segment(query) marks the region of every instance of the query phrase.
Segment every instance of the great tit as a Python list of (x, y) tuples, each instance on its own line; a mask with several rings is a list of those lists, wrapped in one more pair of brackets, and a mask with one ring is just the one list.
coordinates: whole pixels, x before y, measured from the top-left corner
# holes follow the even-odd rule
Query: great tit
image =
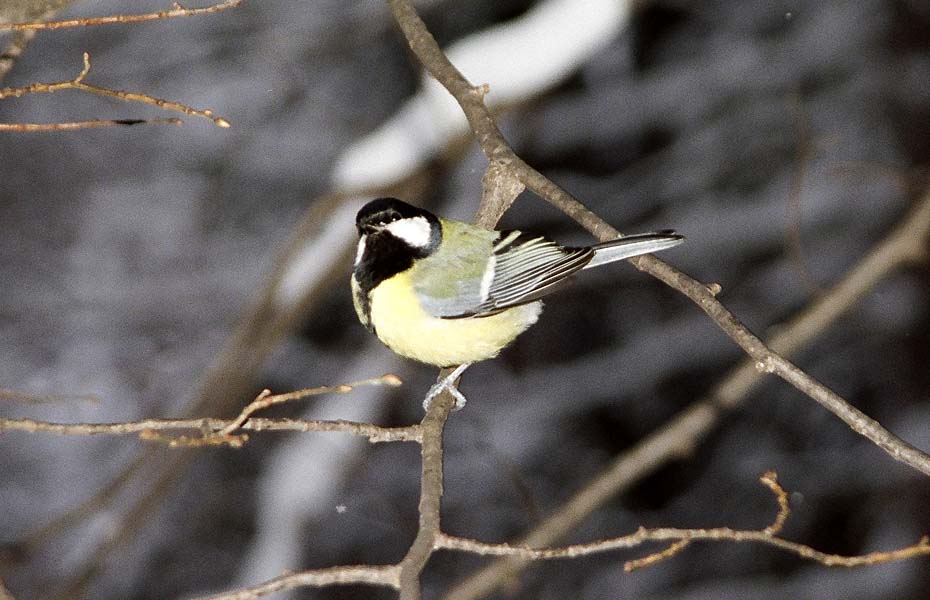
[(361, 322), (395, 353), (437, 367), (461, 366), (431, 391), (425, 404), (444, 387), (451, 389), (460, 408), (465, 399), (450, 385), (469, 364), (493, 358), (538, 319), (543, 305), (540, 299), (561, 287), (577, 271), (675, 246), (685, 239), (672, 231), (627, 236), (591, 246), (564, 247), (544, 237), (515, 230), (491, 231), (463, 222), (439, 218), (430, 212), (394, 198), (378, 198), (367, 203), (357, 214), (356, 225), (360, 237), (351, 280), (354, 306)]

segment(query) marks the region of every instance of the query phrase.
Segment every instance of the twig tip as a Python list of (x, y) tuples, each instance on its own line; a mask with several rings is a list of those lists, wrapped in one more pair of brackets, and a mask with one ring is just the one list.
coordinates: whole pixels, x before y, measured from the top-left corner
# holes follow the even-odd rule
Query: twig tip
[(391, 387), (400, 387), (403, 383), (402, 379), (396, 375), (392, 373), (385, 373), (381, 378), (383, 383)]

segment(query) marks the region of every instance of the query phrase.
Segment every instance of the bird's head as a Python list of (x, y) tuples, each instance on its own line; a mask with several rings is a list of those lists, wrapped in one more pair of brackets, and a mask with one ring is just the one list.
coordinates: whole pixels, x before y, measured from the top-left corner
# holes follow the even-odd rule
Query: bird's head
[(414, 255), (420, 257), (429, 255), (438, 247), (442, 237), (442, 229), (439, 219), (430, 212), (394, 198), (379, 198), (369, 202), (361, 208), (356, 217), (356, 224), (360, 237), (359, 254), (363, 254), (365, 246), (374, 243), (379, 245), (394, 246), (400, 245), (407, 248)]

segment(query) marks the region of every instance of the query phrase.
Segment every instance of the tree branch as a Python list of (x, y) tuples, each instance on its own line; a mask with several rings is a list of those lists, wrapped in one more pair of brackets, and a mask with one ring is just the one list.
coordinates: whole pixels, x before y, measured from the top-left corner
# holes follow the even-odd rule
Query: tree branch
[(321, 587), (354, 584), (370, 584), (398, 589), (400, 569), (398, 565), (379, 566), (367, 565), (354, 565), (312, 570), (294, 574), (286, 574), (259, 585), (201, 598), (198, 600), (253, 600), (275, 592), (302, 587)]
[[(109, 89), (88, 84), (83, 81), (91, 69), (89, 55), (86, 51), (83, 55), (84, 67), (74, 79), (53, 83), (36, 83), (20, 88), (0, 88), (0, 99), (17, 98), (30, 94), (49, 93), (70, 89), (116, 98), (122, 101), (149, 104), (165, 110), (179, 112), (189, 116), (201, 117), (210, 120), (220, 128), (230, 128), (230, 123), (224, 118), (215, 116), (209, 109), (198, 110), (176, 102), (153, 97), (145, 94)], [(76, 123), (36, 124), (3, 124), (7, 130), (34, 131), (45, 131), (55, 129), (81, 129), (85, 128), (118, 125), (129, 125), (147, 122), (167, 122), (175, 124), (182, 123), (177, 119), (164, 119), (162, 120), (135, 120), (89, 121)]]
[(676, 555), (693, 541), (721, 541), (758, 543), (775, 547), (827, 566), (854, 567), (892, 562), (930, 555), (930, 538), (925, 536), (917, 543), (897, 550), (878, 552), (855, 556), (846, 556), (824, 553), (806, 545), (777, 537), (790, 514), (788, 494), (778, 482), (776, 474), (771, 471), (764, 474), (759, 480), (774, 493), (778, 508), (775, 518), (769, 526), (759, 530), (738, 530), (726, 527), (693, 529), (665, 528), (640, 528), (633, 534), (581, 544), (576, 544), (559, 548), (535, 548), (524, 545), (494, 544), (443, 534), (437, 540), (437, 548), (463, 551), (486, 556), (499, 556), (516, 557), (526, 560), (545, 560), (580, 557), (614, 550), (638, 547), (648, 542), (661, 541), (675, 542), (665, 550), (625, 563), (625, 570), (630, 571), (652, 565)]
[[(443, 490), (443, 435), (444, 427), (454, 403), (454, 399), (447, 390), (433, 399), (420, 425), (422, 430), (421, 463), (421, 494), (418, 508), (419, 518), (418, 532), (406, 555), (400, 564), (400, 600), (419, 600), (421, 596), (420, 589), (420, 575), (433, 551), (437, 540), (441, 533), (440, 523), (441, 501)], [(442, 370), (439, 377), (445, 377), (451, 370)]]
[(111, 16), (46, 22), (42, 21), (21, 23), (0, 23), (0, 31), (29, 31), (92, 26), (108, 24), (124, 24), (210, 14), (234, 8), (241, 4), (244, 0), (226, 0), (220, 3), (205, 7), (188, 9), (175, 2), (172, 9), (150, 13), (134, 15), (115, 15)]
[(0, 131), (9, 131), (35, 133), (40, 132), (80, 130), (107, 127), (119, 127), (146, 124), (152, 124), (183, 125), (183, 120), (176, 118), (154, 118), (152, 119), (131, 119), (97, 120), (45, 123), (0, 123)]
[(527, 546), (488, 543), (443, 534), (438, 541), (441, 548), (464, 551), (485, 556), (516, 557), (526, 560), (544, 560), (581, 557), (613, 550), (633, 548), (651, 541), (675, 541), (673, 552), (664, 551), (625, 564), (625, 571), (631, 571), (658, 562), (676, 554), (687, 544), (696, 541), (750, 542), (773, 546), (826, 566), (848, 568), (881, 564), (930, 555), (930, 538), (924, 537), (915, 544), (895, 550), (874, 552), (863, 555), (846, 556), (821, 552), (805, 545), (772, 535), (760, 530), (740, 530), (723, 527), (710, 529), (642, 528), (630, 535), (558, 548), (535, 549)]
[[(263, 390), (255, 400), (244, 408), (236, 419), (198, 418), (173, 420), (163, 419), (147, 419), (133, 422), (111, 423), (85, 423), (69, 424), (44, 422), (27, 419), (0, 419), (0, 432), (7, 431), (43, 432), (64, 435), (118, 435), (139, 434), (140, 439), (165, 442), (171, 447), (193, 447), (219, 445), (241, 447), (249, 438), (244, 434), (234, 434), (238, 430), (262, 431), (345, 432), (368, 438), (370, 442), (421, 441), (420, 426), (398, 427), (381, 427), (367, 423), (337, 420), (267, 419), (251, 417), (255, 412), (271, 406), (326, 393), (347, 393), (360, 386), (384, 385), (395, 387), (401, 384), (401, 380), (391, 373), (380, 377), (347, 384), (306, 389), (272, 396), (268, 390)], [(191, 430), (202, 432), (199, 437), (166, 437), (157, 432)]]

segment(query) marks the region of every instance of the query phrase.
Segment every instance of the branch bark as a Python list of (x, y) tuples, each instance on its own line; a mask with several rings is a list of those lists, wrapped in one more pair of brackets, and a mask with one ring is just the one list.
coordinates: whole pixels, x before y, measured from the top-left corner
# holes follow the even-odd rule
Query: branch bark
[[(443, 434), (445, 425), (454, 403), (454, 398), (445, 390), (432, 401), (420, 425), (422, 429), (421, 456), (421, 494), (418, 508), (419, 516), (419, 527), (418, 532), (406, 555), (400, 564), (400, 600), (419, 600), (421, 596), (420, 587), (420, 575), (434, 550), (441, 532), (441, 500), (443, 492)], [(446, 376), (452, 370), (442, 370), (440, 377)]]
[[(89, 54), (85, 52), (83, 56), (83, 67), (76, 77), (70, 80), (52, 83), (37, 83), (21, 88), (0, 88), (0, 100), (8, 98), (17, 98), (31, 94), (50, 93), (72, 89), (110, 97), (125, 101), (153, 105), (165, 110), (179, 112), (189, 116), (201, 117), (210, 120), (218, 127), (229, 128), (231, 124), (225, 119), (217, 116), (209, 109), (195, 109), (177, 102), (157, 98), (144, 94), (100, 87), (85, 83), (84, 79), (89, 74), (91, 66)], [(88, 121), (69, 123), (41, 124), (2, 124), (6, 130), (35, 131), (85, 129), (83, 128), (122, 125), (130, 125), (148, 122), (164, 122), (176, 124), (182, 123), (177, 119), (159, 119), (157, 120), (130, 120)]]
[(259, 585), (202, 598), (199, 600), (254, 600), (275, 592), (302, 587), (322, 587), (353, 584), (368, 584), (394, 588), (399, 588), (399, 567), (395, 565), (382, 566), (364, 565), (353, 565), (327, 568), (301, 572), (294, 574), (287, 574)]
[(189, 9), (182, 7), (176, 3), (172, 9), (150, 13), (133, 15), (116, 15), (101, 17), (76, 19), (60, 21), (39, 21), (20, 23), (0, 23), (0, 31), (30, 31), (79, 27), (113, 24), (124, 24), (193, 16), (215, 13), (237, 7), (244, 0), (226, 0), (219, 3), (205, 7)]

